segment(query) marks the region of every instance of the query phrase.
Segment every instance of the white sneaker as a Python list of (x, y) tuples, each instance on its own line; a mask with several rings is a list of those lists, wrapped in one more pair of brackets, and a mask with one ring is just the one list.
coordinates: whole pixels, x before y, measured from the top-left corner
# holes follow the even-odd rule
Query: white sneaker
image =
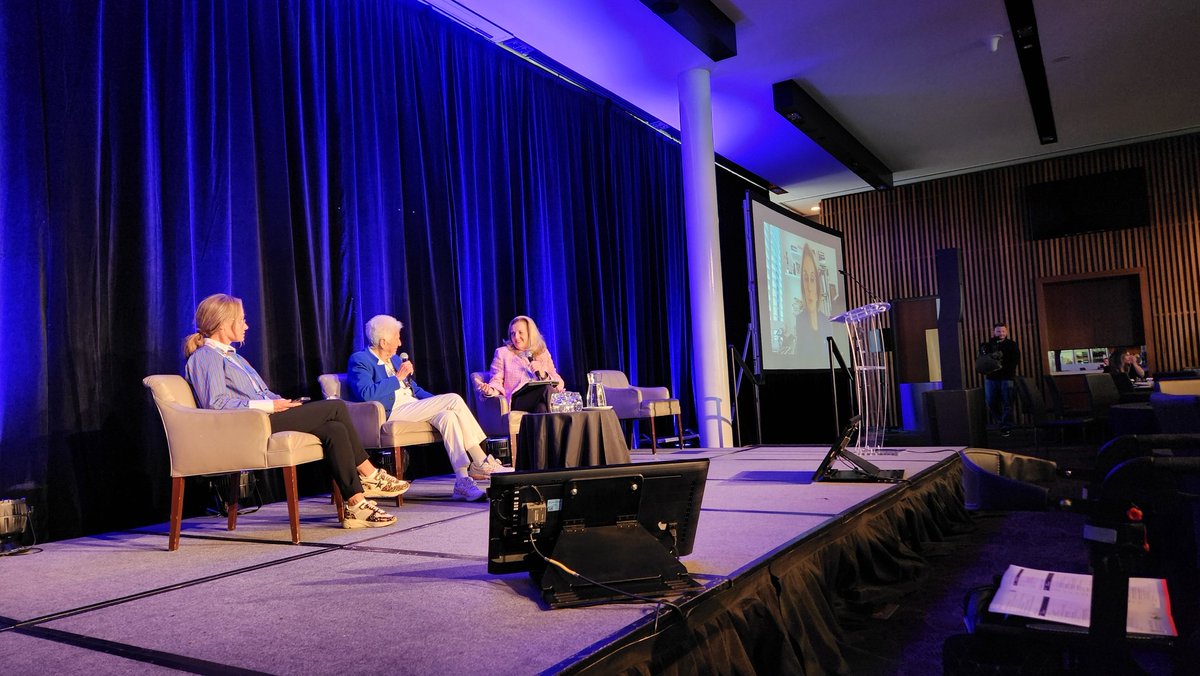
[(374, 500), (364, 499), (352, 506), (347, 502), (344, 508), (344, 519), (341, 526), (345, 529), (349, 529), (390, 526), (396, 522), (396, 517), (387, 513), (378, 507)]
[(385, 471), (381, 468), (377, 468), (373, 473), (367, 476), (360, 476), (360, 481), (362, 485), (364, 496), (368, 498), (389, 498), (401, 495), (409, 490), (410, 486), (409, 482), (398, 479)]
[(476, 483), (470, 476), (456, 478), (451, 498), (455, 500), (476, 501), (483, 499), (486, 494)]
[(468, 468), (468, 473), (471, 478), (478, 481), (482, 481), (490, 479), (491, 474), (500, 473), (513, 472), (513, 468), (505, 466), (491, 455), (487, 455), (483, 461), (478, 463), (472, 462)]

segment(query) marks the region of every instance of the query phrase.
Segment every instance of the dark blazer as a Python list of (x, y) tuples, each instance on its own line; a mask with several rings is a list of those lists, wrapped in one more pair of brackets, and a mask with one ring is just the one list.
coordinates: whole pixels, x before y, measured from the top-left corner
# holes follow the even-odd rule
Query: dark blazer
[(1016, 343), (1011, 339), (1000, 340), (994, 337), (980, 345), (980, 351), (994, 354), (999, 352), (1000, 356), (1001, 369), (988, 374), (984, 377), (989, 380), (1015, 380), (1015, 372), (1020, 360), (1020, 351)]
[[(347, 382), (349, 391), (345, 393), (345, 399), (352, 401), (379, 401), (389, 415), (395, 402), (396, 392), (400, 387), (400, 379), (395, 376), (388, 376), (384, 365), (380, 364), (377, 356), (369, 350), (363, 350), (350, 355), (347, 371)], [(409, 382), (416, 399), (425, 399), (434, 395), (419, 386), (415, 381)], [(402, 362), (398, 355), (392, 355), (391, 362), (394, 370), (398, 371)]]

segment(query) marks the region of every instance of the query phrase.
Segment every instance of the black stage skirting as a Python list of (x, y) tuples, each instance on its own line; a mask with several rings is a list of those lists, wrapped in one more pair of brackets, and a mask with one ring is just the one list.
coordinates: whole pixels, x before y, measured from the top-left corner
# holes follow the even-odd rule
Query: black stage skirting
[(565, 673), (628, 674), (762, 673), (813, 674), (845, 673), (849, 667), (843, 656), (843, 624), (909, 592), (922, 578), (927, 567), (924, 556), (949, 537), (970, 528), (971, 518), (963, 505), (960, 462), (957, 454), (916, 478), (818, 531), (795, 540), (731, 576), (728, 581), (682, 604), (689, 617), (685, 626), (672, 613), (661, 620), (658, 634), (651, 622), (564, 669)]

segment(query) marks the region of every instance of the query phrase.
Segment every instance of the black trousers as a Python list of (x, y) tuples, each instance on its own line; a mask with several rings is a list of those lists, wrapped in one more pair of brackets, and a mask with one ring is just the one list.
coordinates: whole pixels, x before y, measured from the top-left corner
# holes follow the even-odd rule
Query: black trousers
[(550, 411), (550, 399), (554, 390), (552, 385), (545, 384), (534, 386), (526, 385), (513, 394), (510, 404), (510, 410), (516, 410), (534, 413), (545, 413)]
[(354, 428), (344, 400), (320, 400), (269, 415), (272, 432), (293, 431), (313, 434), (321, 440), (325, 457), (334, 480), (346, 499), (363, 491), (357, 468), (368, 456)]

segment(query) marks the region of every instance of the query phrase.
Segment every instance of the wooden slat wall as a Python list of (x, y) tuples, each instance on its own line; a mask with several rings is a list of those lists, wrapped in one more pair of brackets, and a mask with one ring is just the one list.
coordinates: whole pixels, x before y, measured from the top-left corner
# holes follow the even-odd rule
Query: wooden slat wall
[[(1019, 372), (1039, 378), (1046, 370), (1036, 310), (1036, 278), (1136, 268), (1145, 270), (1150, 299), (1152, 369), (1160, 372), (1200, 366), (1200, 324), (1197, 311), (1200, 288), (1200, 134), (1192, 134), (921, 183), (825, 200), (822, 204), (822, 223), (845, 234), (847, 265), (852, 274), (885, 299), (936, 295), (934, 252), (940, 248), (958, 248), (962, 251), (964, 294), (963, 318), (965, 386), (981, 386), (982, 378), (973, 372), (973, 348), (989, 335), (994, 321), (1006, 321), (1023, 351)], [(1151, 227), (1027, 242), (1020, 190), (1029, 184), (1139, 166), (1145, 167), (1150, 197)], [(848, 298), (852, 306), (866, 302), (866, 292), (851, 285)]]

